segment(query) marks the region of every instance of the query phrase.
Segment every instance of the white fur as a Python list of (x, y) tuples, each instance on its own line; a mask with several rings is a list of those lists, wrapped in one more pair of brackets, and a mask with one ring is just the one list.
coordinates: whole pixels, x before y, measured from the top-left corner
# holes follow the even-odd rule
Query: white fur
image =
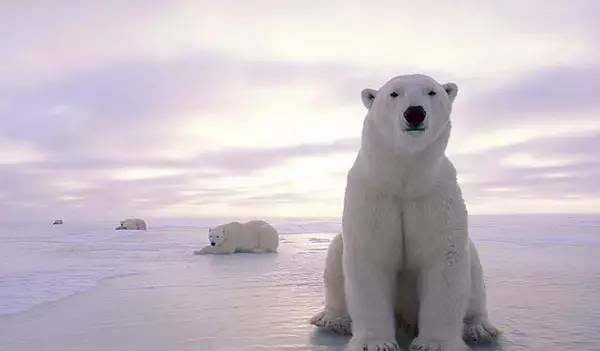
[(230, 254), (236, 252), (276, 252), (279, 244), (278, 233), (271, 225), (264, 221), (252, 221), (245, 223), (233, 222), (215, 227), (214, 229), (209, 229), (209, 240), (211, 244), (196, 252), (196, 254)]
[(144, 220), (137, 218), (130, 218), (124, 220), (120, 222), (120, 226), (115, 229), (119, 230), (146, 230), (146, 224)]
[[(466, 349), (463, 338), (476, 343), (491, 341), (498, 331), (488, 322), (482, 273), (477, 253), (467, 234), (467, 213), (453, 166), (444, 154), (450, 133), (450, 111), (458, 88), (452, 83), (441, 85), (429, 77), (420, 75), (394, 77), (378, 91), (367, 89), (362, 94), (363, 102), (369, 110), (364, 122), (361, 149), (348, 176), (343, 215), (343, 233), (330, 244), (325, 273), (326, 309), (311, 319), (312, 324), (340, 333), (351, 331), (353, 335), (348, 350), (399, 350), (396, 340), (397, 328), (419, 335), (411, 344), (411, 350), (457, 351)], [(410, 106), (422, 106), (426, 112), (423, 131), (409, 130), (403, 113)]]

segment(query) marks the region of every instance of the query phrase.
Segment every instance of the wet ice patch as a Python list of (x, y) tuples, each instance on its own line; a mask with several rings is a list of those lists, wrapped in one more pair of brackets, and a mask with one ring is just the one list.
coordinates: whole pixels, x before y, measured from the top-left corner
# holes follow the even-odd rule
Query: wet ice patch
[(5, 314), (11, 314), (25, 311), (34, 306), (47, 302), (56, 301), (74, 294), (85, 291), (97, 285), (101, 280), (111, 278), (130, 275), (134, 273), (120, 272), (113, 270), (81, 270), (65, 269), (67, 270), (49, 271), (36, 271), (0, 277), (0, 315)]
[(329, 243), (331, 240), (327, 238), (310, 238), (308, 239), (310, 242), (317, 243)]

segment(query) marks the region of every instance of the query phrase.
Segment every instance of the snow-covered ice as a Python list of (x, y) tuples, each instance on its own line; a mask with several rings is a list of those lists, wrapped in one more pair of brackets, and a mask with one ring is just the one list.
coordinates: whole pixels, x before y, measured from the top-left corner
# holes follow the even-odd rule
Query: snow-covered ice
[[(279, 254), (238, 254), (222, 256), (198, 256), (191, 253), (206, 244), (206, 225), (195, 223), (186, 226), (158, 225), (151, 221), (147, 232), (114, 231), (112, 222), (76, 224), (66, 221), (61, 227), (45, 224), (3, 224), (0, 231), (0, 350), (342, 350), (348, 339), (317, 330), (306, 321), (323, 306), (322, 272), (327, 245), (339, 228), (338, 222), (274, 222), (281, 235)], [(472, 216), (471, 235), (479, 249), (485, 272), (489, 300), (488, 304), (493, 321), (504, 332), (498, 346), (481, 347), (477, 350), (600, 350), (600, 268), (596, 258), (600, 256), (600, 216)]]

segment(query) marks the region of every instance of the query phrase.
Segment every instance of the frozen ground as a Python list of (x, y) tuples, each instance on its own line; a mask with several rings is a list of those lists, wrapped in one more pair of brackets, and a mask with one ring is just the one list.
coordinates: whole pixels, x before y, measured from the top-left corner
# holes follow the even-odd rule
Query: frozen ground
[[(341, 350), (348, 339), (315, 330), (306, 320), (323, 305), (322, 271), (327, 244), (340, 225), (334, 223), (276, 223), (282, 234), (279, 254), (239, 254), (228, 256), (197, 256), (190, 254), (206, 242), (206, 229), (200, 225), (180, 226), (157, 226), (150, 222), (148, 232), (113, 231), (113, 223), (66, 224), (61, 226), (42, 224), (4, 224), (0, 232), (0, 350)], [(485, 272), (492, 318), (504, 332), (499, 345), (478, 350), (600, 350), (600, 216), (518, 216), (514, 217), (471, 217), (471, 234), (479, 249)]]

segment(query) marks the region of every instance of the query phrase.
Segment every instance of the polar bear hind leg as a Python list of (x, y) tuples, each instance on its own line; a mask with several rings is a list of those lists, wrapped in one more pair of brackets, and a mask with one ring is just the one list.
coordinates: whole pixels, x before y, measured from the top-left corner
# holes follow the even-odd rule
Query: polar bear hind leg
[(338, 234), (332, 241), (328, 249), (324, 277), (326, 293), (326, 304), (325, 309), (314, 316), (310, 319), (311, 324), (338, 334), (345, 335), (351, 335), (351, 321), (346, 308), (343, 271), (342, 266), (342, 256), (343, 244), (341, 234)]
[[(351, 319), (348, 314), (345, 303), (344, 280), (342, 266), (342, 258), (343, 244), (341, 235), (337, 235), (332, 241), (328, 249), (325, 273), (326, 304), (325, 309), (311, 318), (311, 324), (338, 334), (351, 335)], [(463, 339), (469, 344), (486, 344), (494, 341), (499, 334), (498, 330), (490, 323), (487, 315), (486, 300), (482, 270), (477, 251), (471, 241), (470, 245), (471, 255), (471, 296), (466, 316), (464, 320)], [(417, 321), (418, 302), (415, 293), (410, 287), (416, 285), (413, 278), (402, 274), (399, 276), (396, 315), (398, 331), (410, 336), (416, 336), (418, 332)]]
[(486, 297), (482, 269), (477, 251), (472, 241), (470, 241), (471, 277), (471, 288), (469, 304), (464, 322), (463, 335), (463, 340), (469, 344), (485, 344), (493, 342), (500, 333), (489, 321), (486, 305)]
[(271, 225), (266, 222), (262, 221), (254, 221), (248, 223), (254, 223), (254, 228), (257, 232), (257, 248), (254, 252), (277, 252), (278, 247), (279, 243), (279, 239), (277, 231)]

